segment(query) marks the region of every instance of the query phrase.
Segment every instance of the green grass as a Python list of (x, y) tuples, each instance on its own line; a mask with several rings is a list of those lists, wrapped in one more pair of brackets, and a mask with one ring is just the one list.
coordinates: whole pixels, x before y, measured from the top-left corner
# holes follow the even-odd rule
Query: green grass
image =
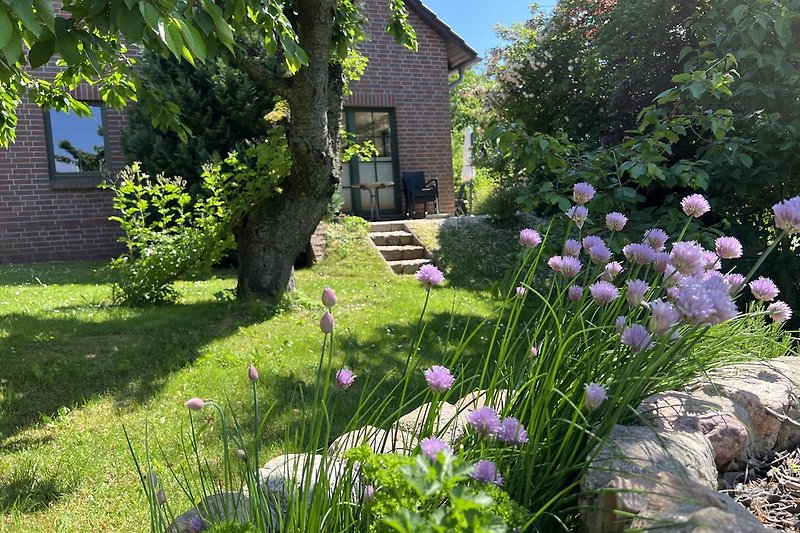
[[(110, 306), (110, 281), (100, 263), (0, 265), (0, 531), (141, 531), (147, 528), (147, 508), (122, 431), (125, 426), (139, 452), (143, 450), (146, 430), (164, 448), (166, 459), (156, 454), (158, 466), (165, 461), (178, 463), (179, 432), (188, 419), (182, 403), (191, 396), (226, 400), (233, 406), (242, 424), (252, 424), (247, 366), (254, 362), (260, 371), (259, 393), (264, 405), (275, 404), (263, 436), (264, 460), (281, 451), (286, 427), (299, 424), (299, 412), (291, 407), (299, 395), (311, 391), (322, 338), (317, 324), (323, 310), (318, 297), (326, 284), (336, 289), (340, 304), (335, 308), (338, 363), (347, 365), (361, 377), (354, 387), (343, 392), (353, 401), (339, 401), (333, 432), (342, 431), (356, 403), (365, 380), (397, 375), (417, 334), (415, 327), (425, 293), (412, 278), (392, 275), (363, 237), (334, 228), (329, 256), (313, 268), (297, 273), (298, 293), (281, 308), (255, 301), (238, 302), (229, 297), (236, 284), (233, 271), (218, 271), (209, 279), (178, 283), (181, 299), (174, 305), (136, 309)], [(460, 331), (488, 315), (491, 303), (484, 291), (452, 291), (448, 286), (435, 290), (429, 305), (423, 361), (441, 361), (450, 348), (448, 330)], [(199, 419), (199, 441), (210, 457), (219, 457), (218, 419), (205, 411)], [(190, 508), (173, 482), (164, 480), (175, 510)], [(413, 383), (422, 387), (422, 376)]]

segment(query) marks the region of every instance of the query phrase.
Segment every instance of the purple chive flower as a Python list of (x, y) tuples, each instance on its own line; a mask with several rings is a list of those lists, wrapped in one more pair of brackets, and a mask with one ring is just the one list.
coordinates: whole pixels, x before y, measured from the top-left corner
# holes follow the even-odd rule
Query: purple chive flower
[(619, 290), (612, 283), (601, 280), (589, 286), (589, 290), (594, 301), (600, 306), (607, 304), (619, 297)]
[(422, 440), (420, 444), (420, 449), (423, 455), (435, 461), (439, 453), (452, 454), (452, 450), (449, 445), (439, 438), (433, 437), (427, 437)]
[(622, 230), (626, 224), (628, 220), (624, 214), (617, 212), (613, 212), (606, 215), (605, 222), (608, 229), (613, 232), (618, 232)]
[(592, 235), (585, 237), (582, 241), (583, 248), (587, 253), (592, 247), (597, 246), (607, 246), (603, 239), (597, 236)]
[(720, 237), (715, 240), (715, 249), (716, 255), (723, 259), (735, 259), (741, 257), (743, 253), (743, 249), (739, 240), (734, 237)]
[(560, 272), (568, 279), (576, 278), (580, 272), (582, 267), (582, 263), (578, 259), (571, 257), (563, 257), (562, 259)]
[(777, 297), (780, 291), (773, 281), (769, 278), (761, 276), (761, 277), (749, 283), (750, 290), (755, 298), (762, 301), (772, 301)]
[(626, 300), (631, 307), (637, 307), (644, 301), (644, 297), (649, 289), (649, 285), (644, 281), (639, 279), (629, 280), (627, 283)]
[(530, 347), (530, 355), (533, 357), (537, 357), (539, 354), (540, 350), (540, 346), (534, 345)]
[(454, 383), (455, 379), (448, 368), (439, 365), (435, 365), (423, 372), (427, 383), (431, 390), (436, 393), (442, 393), (450, 389)]
[(581, 206), (574, 206), (570, 208), (566, 211), (566, 215), (574, 222), (576, 226), (580, 229), (582, 228), (584, 223), (588, 217), (589, 211), (585, 206), (579, 205)]
[(702, 246), (692, 240), (687, 242), (678, 242), (673, 245), (670, 254), (670, 263), (678, 272), (684, 275), (691, 275), (700, 272), (703, 268), (705, 263)]
[(675, 299), (677, 311), (684, 320), (693, 325), (712, 325), (721, 323), (734, 317), (737, 313), (737, 308), (731, 297), (727, 283), (720, 277), (714, 276), (703, 279), (694, 276), (685, 278), (677, 290)]
[(551, 257), (548, 261), (548, 266), (555, 272), (561, 272), (563, 265), (563, 261), (564, 257), (559, 255)]
[(601, 275), (601, 279), (605, 281), (610, 281), (624, 270), (622, 264), (616, 261), (612, 261), (605, 265), (603, 273)]
[(678, 287), (671, 287), (666, 290), (666, 297), (670, 302), (674, 302), (677, 300), (678, 294)]
[(652, 247), (647, 244), (641, 243), (629, 243), (623, 247), (623, 255), (631, 261), (639, 265), (646, 265), (652, 262), (655, 258), (656, 252)]
[(629, 347), (633, 353), (637, 353), (643, 350), (650, 349), (653, 345), (652, 340), (652, 336), (642, 324), (634, 324), (624, 329), (621, 338), (621, 343)]
[(240, 460), (245, 460), (247, 456), (247, 454), (245, 450), (240, 448), (241, 449), (237, 449), (234, 453), (235, 457)]
[(577, 257), (579, 256), (581, 249), (581, 244), (578, 240), (570, 239), (565, 242), (563, 252), (564, 256)]
[(539, 245), (543, 241), (538, 231), (534, 229), (529, 228), (525, 228), (520, 231), (519, 236), (520, 244), (525, 247), (530, 249), (534, 248)]
[(323, 333), (328, 334), (332, 332), (334, 328), (334, 317), (330, 312), (326, 312), (321, 318), (320, 323), (320, 328)]
[(792, 310), (789, 305), (782, 301), (778, 300), (769, 305), (767, 308), (767, 312), (774, 321), (779, 323), (787, 321), (792, 315)]
[(259, 377), (258, 372), (255, 366), (254, 365), (250, 365), (248, 371), (248, 378), (251, 382), (255, 382), (258, 381)]
[(649, 323), (649, 330), (654, 334), (661, 335), (665, 333), (677, 323), (679, 316), (673, 305), (667, 302), (657, 300), (649, 304), (651, 315)]
[(603, 244), (599, 244), (601, 245), (596, 245), (589, 248), (588, 253), (591, 261), (595, 264), (603, 264), (608, 263), (611, 259), (613, 254), (609, 248)]
[(322, 293), (321, 300), (324, 307), (330, 309), (336, 305), (337, 301), (336, 295), (334, 291), (330, 287), (326, 287)]
[(526, 293), (526, 288), (522, 286), (518, 286), (515, 290), (516, 296), (518, 298), (524, 298), (524, 297)]
[(335, 385), (337, 389), (343, 390), (349, 388), (354, 382), (357, 376), (350, 370), (346, 368), (343, 368), (336, 372), (335, 379)]
[(474, 428), (481, 437), (493, 437), (497, 435), (501, 426), (501, 422), (495, 410), (486, 406), (473, 410), (468, 417), (468, 424)]
[(473, 472), (469, 475), (475, 480), (484, 483), (490, 483), (498, 486), (502, 486), (503, 480), (502, 476), (500, 475), (494, 462), (486, 460), (482, 460), (477, 462), (474, 466)]
[(204, 407), (205, 403), (202, 399), (197, 397), (193, 397), (186, 401), (184, 405), (189, 409), (195, 411), (199, 411)]
[(700, 194), (692, 194), (682, 199), (680, 203), (683, 210), (686, 215), (691, 217), (698, 218), (709, 211), (711, 209), (707, 200)]
[(627, 319), (625, 316), (619, 316), (615, 321), (615, 331), (619, 334), (621, 335), (626, 327)]
[(585, 385), (585, 401), (587, 408), (591, 411), (593, 411), (600, 407), (607, 398), (607, 394), (605, 389), (603, 386), (596, 383), (590, 383)]
[(800, 232), (800, 195), (790, 199), (782, 201), (772, 207), (774, 215), (776, 227), (787, 232), (789, 235)]
[(723, 276), (723, 278), (728, 284), (730, 288), (729, 292), (733, 294), (739, 292), (744, 286), (746, 279), (743, 275), (736, 273), (728, 273)]
[(502, 420), (500, 429), (498, 433), (498, 439), (499, 441), (514, 445), (521, 445), (528, 442), (528, 435), (523, 425), (515, 418), (511, 417), (508, 417)]
[(568, 288), (567, 293), (569, 300), (573, 302), (573, 303), (577, 303), (581, 298), (583, 294), (583, 288), (576, 285), (572, 285)]
[(670, 253), (662, 251), (662, 252), (657, 252), (653, 261), (653, 267), (655, 271), (659, 273), (664, 274), (669, 264), (670, 258)]
[(720, 270), (721, 268), (720, 258), (718, 257), (716, 253), (709, 251), (703, 251), (703, 261), (704, 263), (703, 268), (707, 271)]
[(583, 205), (587, 203), (592, 199), (596, 192), (593, 186), (584, 182), (576, 183), (573, 188), (573, 197), (574, 201), (578, 204)]
[(374, 497), (375, 493), (375, 489), (374, 485), (370, 484), (364, 488), (363, 496), (362, 499), (364, 503), (371, 501)]
[(434, 286), (440, 285), (445, 279), (443, 274), (434, 264), (425, 264), (415, 273), (415, 279), (423, 284), (427, 290)]
[(657, 228), (647, 230), (644, 234), (644, 242), (653, 248), (657, 252), (661, 252), (664, 248), (666, 242), (669, 238), (669, 235), (664, 230)]

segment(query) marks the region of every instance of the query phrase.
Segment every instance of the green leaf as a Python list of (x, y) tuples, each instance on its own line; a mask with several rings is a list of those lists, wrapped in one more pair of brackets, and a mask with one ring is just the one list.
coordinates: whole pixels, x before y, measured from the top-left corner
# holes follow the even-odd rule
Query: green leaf
[(736, 24), (740, 23), (748, 7), (747, 4), (739, 4), (732, 12), (732, 16)]
[(58, 32), (56, 40), (56, 48), (64, 61), (69, 65), (77, 65), (81, 63), (83, 59), (79, 47), (79, 42), (80, 40), (74, 32)]
[(36, 12), (41, 20), (51, 32), (55, 32), (55, 12), (51, 0), (33, 0), (34, 7), (36, 8)]
[(22, 46), (21, 37), (17, 29), (15, 27), (12, 32), (12, 37), (3, 48), (2, 51), (4, 57), (9, 65), (13, 65), (21, 59), (22, 53)]
[(139, 4), (139, 9), (142, 16), (149, 27), (154, 30), (158, 31), (160, 19), (160, 15), (157, 9), (151, 4), (147, 2), (143, 2)]
[(788, 48), (792, 41), (792, 32), (789, 23), (789, 19), (787, 14), (780, 14), (775, 20), (774, 24), (775, 28), (775, 32), (782, 47)]
[(753, 163), (753, 159), (749, 155), (742, 153), (738, 153), (738, 158), (742, 165), (746, 167), (747, 168), (751, 168), (751, 167)]
[(117, 10), (117, 17), (116, 21), (117, 27), (126, 38), (127, 42), (132, 43), (140, 42), (144, 35), (144, 29), (145, 21), (141, 9), (135, 8), (129, 11), (124, 9)]
[(33, 11), (33, 3), (23, 0), (11, 2), (11, 9), (17, 17), (22, 23), (23, 27), (32, 33), (36, 38), (40, 37), (43, 29)]
[(11, 20), (10, 20), (6, 11), (4, 8), (0, 8), (0, 49), (4, 48), (8, 44), (11, 39), (13, 35), (13, 29)]
[(689, 87), (689, 91), (695, 99), (699, 98), (702, 94), (706, 92), (707, 88), (703, 82), (694, 82)]
[(204, 39), (197, 29), (188, 25), (182, 19), (176, 19), (180, 29), (184, 41), (191, 51), (192, 55), (197, 58), (202, 62), (205, 62), (206, 58), (206, 49)]
[(763, 44), (766, 33), (766, 29), (761, 26), (762, 25), (754, 24), (750, 26), (749, 35), (754, 45), (759, 46)]
[(29, 63), (32, 68), (36, 68), (47, 63), (54, 54), (56, 42), (55, 37), (51, 35), (48, 39), (37, 41), (31, 48), (28, 54)]

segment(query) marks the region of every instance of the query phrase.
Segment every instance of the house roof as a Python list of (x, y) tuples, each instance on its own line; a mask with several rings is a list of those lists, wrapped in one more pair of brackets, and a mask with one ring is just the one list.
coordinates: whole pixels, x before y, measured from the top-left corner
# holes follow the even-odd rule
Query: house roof
[(429, 8), (423, 4), (421, 0), (405, 0), (406, 6), (419, 17), (438, 34), (442, 37), (446, 44), (446, 48), (448, 60), (448, 67), (450, 71), (456, 70), (460, 67), (468, 67), (476, 63), (480, 60), (476, 51), (471, 48), (462, 37), (457, 34), (446, 24)]

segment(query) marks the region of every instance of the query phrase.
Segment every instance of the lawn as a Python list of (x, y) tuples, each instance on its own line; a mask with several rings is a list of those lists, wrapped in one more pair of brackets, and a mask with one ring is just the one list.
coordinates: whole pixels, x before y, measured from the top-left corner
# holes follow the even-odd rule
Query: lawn
[[(255, 363), (261, 376), (258, 385), (262, 401), (275, 405), (264, 433), (265, 458), (282, 450), (286, 426), (301, 423), (293, 403), (312, 386), (322, 337), (317, 324), (323, 310), (318, 298), (324, 286), (334, 287), (338, 295), (336, 341), (339, 361), (355, 371), (362, 379), (344, 393), (354, 400), (340, 402), (333, 431), (343, 430), (365, 379), (397, 374), (416, 335), (416, 323), (424, 301), (424, 291), (412, 277), (393, 276), (363, 235), (334, 227), (328, 256), (313, 268), (297, 272), (298, 293), (281, 307), (231, 299), (236, 280), (233, 271), (223, 270), (206, 279), (179, 283), (181, 299), (174, 305), (137, 309), (110, 306), (111, 282), (101, 262), (0, 266), (0, 531), (144, 531), (147, 527), (147, 510), (123, 431), (126, 427), (138, 451), (143, 449), (146, 429), (151, 441), (159, 441), (166, 457), (157, 456), (157, 465), (177, 454), (180, 429), (188, 421), (183, 402), (191, 396), (228, 400), (244, 423), (250, 422), (248, 364)], [(448, 330), (460, 331), (489, 314), (492, 303), (485, 293), (473, 289), (456, 291), (448, 286), (435, 290), (428, 307), (429, 322), (422, 348), (424, 361), (438, 361), (450, 348)], [(214, 458), (220, 447), (216, 417), (204, 412), (199, 428), (201, 446)], [(166, 479), (168, 498), (180, 498), (175, 485)], [(175, 509), (189, 508), (191, 502), (176, 502)], [(482, 346), (476, 342), (476, 358)], [(423, 386), (421, 375), (414, 383)]]

